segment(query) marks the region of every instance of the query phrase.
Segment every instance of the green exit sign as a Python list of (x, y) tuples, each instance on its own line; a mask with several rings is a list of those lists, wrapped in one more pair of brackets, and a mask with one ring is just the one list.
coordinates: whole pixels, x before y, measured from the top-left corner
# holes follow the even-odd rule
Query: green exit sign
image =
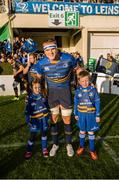
[(68, 27), (78, 27), (79, 25), (79, 12), (65, 12), (65, 26)]

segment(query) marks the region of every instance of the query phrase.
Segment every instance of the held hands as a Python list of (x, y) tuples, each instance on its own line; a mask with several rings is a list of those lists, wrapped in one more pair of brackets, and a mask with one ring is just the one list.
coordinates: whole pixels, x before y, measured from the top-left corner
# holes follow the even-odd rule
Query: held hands
[(96, 117), (96, 122), (99, 123), (100, 121), (100, 117)]
[(78, 116), (75, 116), (75, 119), (78, 120), (79, 119)]
[(30, 122), (30, 116), (28, 115), (26, 115), (25, 119), (27, 124), (31, 123)]
[(32, 125), (30, 121), (30, 116), (26, 115), (25, 119), (27, 124), (28, 124), (29, 128), (32, 126)]
[(29, 128), (33, 125), (29, 122), (28, 124)]

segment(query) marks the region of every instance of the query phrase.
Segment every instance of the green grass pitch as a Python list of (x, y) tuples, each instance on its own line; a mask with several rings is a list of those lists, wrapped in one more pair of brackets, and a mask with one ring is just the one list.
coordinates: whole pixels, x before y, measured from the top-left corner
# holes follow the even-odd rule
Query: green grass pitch
[[(99, 157), (99, 161), (92, 161), (89, 155), (88, 140), (86, 140), (86, 149), (85, 154), (78, 158), (76, 154), (71, 158), (67, 156), (64, 137), (63, 125), (62, 123), (62, 128), (60, 131), (60, 148), (56, 156), (54, 157), (43, 158), (41, 152), (40, 139), (40, 135), (38, 135), (32, 158), (26, 161), (24, 158), (25, 146), (29, 136), (29, 131), (24, 119), (24, 96), (21, 96), (19, 101), (11, 101), (12, 96), (0, 97), (0, 179), (106, 179), (119, 179), (119, 95), (100, 94), (101, 98), (101, 121), (100, 125), (101, 129), (96, 135), (96, 146)], [(78, 144), (78, 131), (75, 121), (72, 116), (73, 138), (73, 142), (74, 150), (76, 151)], [(49, 150), (51, 147), (51, 138), (49, 133), (48, 137), (49, 141), (48, 146)]]

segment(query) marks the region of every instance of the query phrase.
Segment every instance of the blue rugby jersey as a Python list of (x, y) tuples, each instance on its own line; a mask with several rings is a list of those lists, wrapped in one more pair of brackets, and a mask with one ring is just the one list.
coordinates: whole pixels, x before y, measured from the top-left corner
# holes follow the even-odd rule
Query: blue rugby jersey
[(77, 116), (78, 116), (79, 112), (86, 113), (95, 113), (96, 117), (99, 117), (100, 115), (100, 98), (96, 88), (92, 87), (94, 86), (89, 86), (86, 88), (82, 88), (84, 87), (80, 86), (76, 89), (75, 93), (74, 102), (74, 115)]
[(71, 55), (67, 53), (64, 53), (60, 52), (60, 55), (59, 60), (54, 61), (51, 63), (49, 59), (46, 56), (40, 60), (38, 62), (31, 70), (32, 73), (37, 73), (43, 75), (45, 75), (46, 81), (48, 85), (48, 87), (59, 88), (65, 87), (69, 87), (70, 83), (70, 79), (73, 68), (77, 67), (76, 66), (76, 62), (75, 58)]
[(39, 94), (37, 95), (31, 94), (28, 98), (26, 105), (25, 112), (26, 116), (28, 116), (32, 119), (41, 119), (39, 118), (47, 117), (48, 115), (48, 110), (45, 103), (46, 103), (46, 99), (41, 95), (43, 94)]

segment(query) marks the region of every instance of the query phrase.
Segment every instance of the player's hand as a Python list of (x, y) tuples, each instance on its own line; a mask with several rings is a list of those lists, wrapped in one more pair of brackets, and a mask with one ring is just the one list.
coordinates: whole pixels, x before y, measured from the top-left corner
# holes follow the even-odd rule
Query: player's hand
[(28, 68), (29, 67), (31, 66), (31, 62), (29, 60), (27, 63)]
[(100, 121), (100, 117), (96, 117), (96, 122), (99, 123)]
[(28, 125), (30, 127), (33, 125), (29, 122)]
[(13, 76), (15, 77), (17, 75), (14, 71)]
[(79, 119), (78, 116), (75, 116), (75, 119), (78, 120)]

